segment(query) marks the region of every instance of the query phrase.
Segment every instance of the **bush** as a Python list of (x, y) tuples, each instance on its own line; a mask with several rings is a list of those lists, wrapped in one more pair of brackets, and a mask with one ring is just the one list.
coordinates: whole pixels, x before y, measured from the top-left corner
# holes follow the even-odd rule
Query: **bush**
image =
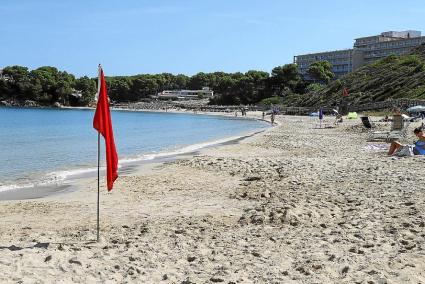
[(307, 86), (306, 90), (308, 93), (313, 92), (317, 92), (324, 88), (323, 87), (321, 84), (317, 83), (312, 83)]
[(382, 59), (378, 60), (371, 64), (370, 65), (370, 66), (375, 67), (381, 67), (387, 64), (397, 62), (399, 58), (397, 55), (393, 54), (390, 55)]
[(413, 54), (411, 55), (407, 55), (400, 58), (399, 63), (400, 65), (417, 66), (422, 64), (422, 61), (417, 55)]
[(270, 97), (262, 100), (260, 103), (262, 105), (269, 106), (273, 104), (273, 105), (277, 105), (282, 103), (282, 99), (281, 97), (273, 96), (275, 97)]

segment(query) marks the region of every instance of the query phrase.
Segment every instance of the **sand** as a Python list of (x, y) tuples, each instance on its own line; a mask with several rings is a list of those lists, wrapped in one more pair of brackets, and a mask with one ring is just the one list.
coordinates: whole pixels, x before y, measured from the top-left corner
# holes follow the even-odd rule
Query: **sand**
[(313, 129), (315, 123), (306, 117), (278, 117), (279, 125), (266, 131), (233, 144), (205, 149), (194, 156), (149, 166), (120, 177), (110, 194), (102, 186), (101, 203), (101, 243), (96, 242), (96, 182), (92, 179), (82, 182), (79, 190), (70, 193), (29, 200), (0, 202), (0, 283), (363, 283), (425, 283), (425, 220), (422, 212), (425, 204), (424, 166), (425, 156), (405, 158), (387, 157), (383, 146), (376, 142), (368, 143), (358, 121), (346, 122), (336, 128)]

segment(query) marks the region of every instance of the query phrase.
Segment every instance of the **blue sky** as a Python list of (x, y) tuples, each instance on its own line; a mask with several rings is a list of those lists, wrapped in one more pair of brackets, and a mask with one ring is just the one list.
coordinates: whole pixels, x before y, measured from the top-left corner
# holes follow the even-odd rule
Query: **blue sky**
[(107, 75), (127, 75), (168, 72), (192, 75), (198, 72), (224, 71), (229, 72), (245, 72), (252, 69), (270, 72), (273, 67), (293, 62), (293, 55), (329, 50), (351, 48), (354, 38), (377, 34), (384, 31), (413, 29), (425, 32), (424, 0), (407, 0), (403, 1), (387, 0), (377, 1), (351, 0), (300, 0), (296, 1), (276, 0), (253, 1), (249, 0), (182, 0), (178, 1), (152, 0), (95, 1), (91, 0), (16, 0), (12, 1), (0, 0), (0, 53), (0, 66), (23, 65), (33, 69), (47, 64), (80, 76), (96, 76), (97, 64), (101, 62)]

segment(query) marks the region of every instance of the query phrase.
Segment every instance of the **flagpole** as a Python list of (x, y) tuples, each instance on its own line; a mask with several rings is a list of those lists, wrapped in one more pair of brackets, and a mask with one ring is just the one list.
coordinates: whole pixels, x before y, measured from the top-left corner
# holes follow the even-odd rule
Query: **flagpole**
[[(98, 191), (97, 192), (97, 242), (99, 242), (100, 236), (100, 132), (98, 130), (98, 168), (97, 187)], [(101, 64), (99, 64), (98, 67), (98, 90), (97, 94), (98, 98), (97, 98), (99, 101), (100, 89), (100, 83), (101, 85), (100, 78)]]
[(97, 195), (97, 242), (99, 242), (100, 223), (99, 218), (100, 220), (100, 134), (98, 131), (98, 171), (97, 190), (98, 188)]

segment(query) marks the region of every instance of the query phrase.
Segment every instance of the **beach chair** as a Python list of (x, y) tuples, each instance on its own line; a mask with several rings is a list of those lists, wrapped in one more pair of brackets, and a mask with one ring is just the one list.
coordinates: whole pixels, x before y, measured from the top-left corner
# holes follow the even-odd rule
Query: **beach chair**
[(368, 116), (360, 118), (364, 126), (369, 130), (368, 137), (368, 141), (392, 141), (401, 139), (407, 135), (407, 131), (409, 123), (409, 121), (404, 121), (404, 118), (400, 115), (395, 115), (394, 114), (390, 131), (372, 131), (375, 126)]
[(375, 128), (375, 126), (369, 116), (362, 116), (360, 118), (362, 122), (363, 126), (369, 130), (368, 135), (368, 141), (373, 141), (386, 140), (389, 133), (389, 131), (373, 131), (373, 128)]
[(388, 140), (395, 140), (403, 138), (407, 136), (407, 130), (410, 123), (410, 121), (409, 120), (405, 120), (403, 116), (401, 115), (394, 115), (391, 130), (388, 135)]
[(372, 123), (372, 122), (368, 116), (363, 116), (361, 117), (360, 117), (362, 122), (365, 127), (365, 128), (370, 129), (371, 129), (375, 126)]

